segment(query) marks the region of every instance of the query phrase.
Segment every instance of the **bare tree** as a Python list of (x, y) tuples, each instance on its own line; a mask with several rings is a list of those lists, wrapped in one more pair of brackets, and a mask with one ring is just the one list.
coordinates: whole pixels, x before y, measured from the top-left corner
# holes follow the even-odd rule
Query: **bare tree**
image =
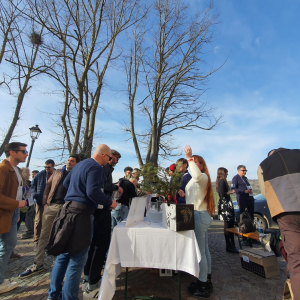
[[(215, 26), (217, 22), (217, 16), (213, 14), (213, 7), (211, 3), (202, 13), (198, 12), (192, 13), (187, 5), (180, 0), (156, 0), (153, 10), (151, 28), (146, 34), (140, 27), (134, 31), (130, 57), (126, 58), (125, 65), (128, 87), (128, 105), (130, 113), (130, 125), (126, 129), (131, 135), (135, 149), (137, 158), (140, 166), (150, 162), (157, 165), (159, 155), (165, 157), (171, 155), (175, 148), (172, 135), (177, 130), (191, 130), (195, 129), (210, 130), (218, 124), (220, 117), (215, 118), (213, 114), (214, 109), (208, 106), (205, 101), (201, 101), (201, 97), (204, 91), (204, 85), (207, 80), (217, 69), (205, 70), (205, 63), (204, 59), (206, 46), (211, 43)], [(143, 114), (143, 118), (140, 122), (145, 123), (146, 118), (148, 126), (143, 132), (136, 129), (144, 127), (138, 121), (136, 109)], [(137, 94), (138, 87), (140, 87), (140, 94), (144, 93), (145, 97), (138, 99)]]
[(60, 62), (48, 74), (54, 78), (61, 86), (64, 99), (59, 123), (63, 133), (57, 135), (58, 139), (54, 149), (66, 150), (70, 153), (78, 153), (83, 158), (90, 157), (93, 144), (96, 116), (104, 81), (105, 74), (110, 66), (119, 56), (123, 49), (116, 47), (117, 37), (139, 19), (143, 17), (145, 12), (137, 13), (139, 6), (139, 0), (126, 1), (120, 0), (96, 0), (92, 1), (78, 0), (27, 0), (35, 16), (35, 20), (41, 24), (49, 34), (49, 38), (46, 42), (51, 57), (58, 58)]
[(6, 88), (8, 94), (13, 95), (16, 99), (16, 105), (11, 123), (3, 138), (0, 148), (0, 157), (3, 153), (4, 147), (12, 137), (18, 121), (20, 117), (21, 108), (26, 94), (31, 88), (29, 84), (31, 79), (44, 72), (47, 68), (41, 56), (39, 56), (42, 43), (42, 27), (36, 32), (34, 21), (23, 16), (21, 10), (26, 8), (21, 0), (17, 1), (9, 0), (3, 0), (0, 4), (0, 33), (3, 38), (0, 55), (0, 64), (6, 63), (5, 70), (3, 74), (3, 79), (0, 84), (1, 86)]

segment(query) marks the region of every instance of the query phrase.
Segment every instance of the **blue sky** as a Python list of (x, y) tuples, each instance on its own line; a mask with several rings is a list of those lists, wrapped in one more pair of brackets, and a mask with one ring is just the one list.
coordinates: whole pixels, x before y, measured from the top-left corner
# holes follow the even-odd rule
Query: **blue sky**
[[(300, 120), (299, 114), (300, 108), (300, 83), (300, 21), (299, 17), (300, 1), (253, 1), (221, 0), (215, 2), (215, 8), (220, 14), (220, 23), (216, 29), (216, 36), (210, 47), (211, 52), (207, 54), (206, 59), (208, 67), (218, 67), (227, 59), (226, 64), (210, 78), (203, 99), (208, 101), (212, 107), (216, 107), (216, 115), (223, 114), (223, 123), (211, 131), (176, 132), (175, 138), (180, 150), (187, 144), (191, 145), (193, 152), (205, 158), (214, 182), (217, 168), (223, 166), (229, 170), (229, 179), (236, 174), (236, 165), (245, 164), (248, 170), (248, 178), (257, 179), (256, 171), (259, 164), (266, 156), (269, 150), (277, 147), (299, 148)], [(34, 87), (26, 97), (21, 117), (16, 133), (21, 136), (14, 139), (30, 143), (29, 128), (38, 123), (43, 132), (35, 145), (30, 169), (37, 168), (41, 170), (45, 159), (52, 158), (54, 154), (44, 150), (51, 143), (53, 124), (49, 111), (59, 111), (58, 96), (52, 93), (56, 85), (44, 77), (32, 83)], [(96, 143), (104, 143), (121, 152), (122, 157), (115, 170), (114, 179), (122, 176), (123, 169), (127, 166), (138, 167), (131, 139), (125, 143), (126, 136), (122, 130), (123, 124), (129, 120), (125, 105), (126, 95), (121, 92), (117, 93), (106, 88), (100, 104), (108, 111), (98, 110), (96, 129), (99, 133)], [(14, 100), (0, 89), (0, 128), (8, 128), (14, 108)], [(107, 74), (106, 80), (107, 84), (121, 78), (116, 84), (122, 89), (122, 74), (116, 69)], [(191, 8), (203, 6), (207, 1), (189, 0)], [(163, 166), (170, 165), (172, 161), (160, 161)]]

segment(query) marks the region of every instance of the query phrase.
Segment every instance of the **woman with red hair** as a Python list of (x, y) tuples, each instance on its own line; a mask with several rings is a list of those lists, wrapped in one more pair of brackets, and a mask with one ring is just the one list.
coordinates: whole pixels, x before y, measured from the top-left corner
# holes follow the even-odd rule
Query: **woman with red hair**
[[(196, 155), (192, 155), (192, 150), (190, 146), (185, 146), (184, 151), (187, 159), (189, 163), (190, 171), (192, 177), (185, 189), (185, 194), (186, 204), (194, 204), (195, 232), (198, 245), (201, 253), (200, 270), (199, 276), (196, 282), (192, 282), (189, 287), (188, 290), (191, 295), (202, 298), (210, 298), (210, 291), (212, 291), (211, 274), (211, 257), (208, 245), (208, 229), (212, 221), (211, 217), (215, 211), (215, 207), (213, 195), (213, 191), (210, 176), (204, 159), (200, 156)], [(183, 191), (179, 192), (183, 195)]]

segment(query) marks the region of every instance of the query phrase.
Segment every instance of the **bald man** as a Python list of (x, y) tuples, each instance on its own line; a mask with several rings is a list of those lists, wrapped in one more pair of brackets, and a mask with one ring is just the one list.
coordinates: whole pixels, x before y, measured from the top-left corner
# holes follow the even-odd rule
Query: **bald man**
[[(103, 144), (97, 147), (92, 157), (85, 160), (77, 164), (72, 170), (66, 178), (63, 184), (68, 190), (65, 199), (65, 204), (55, 219), (49, 241), (49, 245), (56, 251), (58, 246), (62, 248), (59, 255), (56, 259), (51, 275), (50, 287), (48, 291), (48, 299), (78, 299), (78, 293), (80, 282), (81, 273), (86, 262), (89, 246), (91, 242), (91, 215), (93, 215), (96, 209), (100, 210), (109, 207), (115, 208), (118, 204), (103, 192), (104, 180), (103, 166), (111, 159), (111, 150), (107, 145)], [(59, 242), (67, 238), (67, 240), (61, 247)], [(55, 244), (57, 235), (60, 239), (56, 245)], [(61, 229), (57, 224), (64, 223)], [(50, 249), (47, 254), (53, 254)], [(51, 240), (55, 240), (52, 245)], [(65, 280), (63, 285), (64, 276)]]

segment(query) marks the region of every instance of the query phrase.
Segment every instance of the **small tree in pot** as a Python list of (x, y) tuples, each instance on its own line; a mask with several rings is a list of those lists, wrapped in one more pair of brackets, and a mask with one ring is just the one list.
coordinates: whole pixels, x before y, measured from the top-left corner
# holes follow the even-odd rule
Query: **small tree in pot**
[(168, 204), (176, 203), (176, 194), (181, 185), (182, 179), (182, 175), (179, 171), (181, 163), (177, 165), (173, 174), (170, 179), (170, 176), (167, 169), (159, 166), (155, 166), (155, 165), (151, 163), (146, 163), (143, 167), (141, 171), (142, 178), (141, 186), (143, 190), (148, 192), (157, 194), (161, 196), (166, 200)]

